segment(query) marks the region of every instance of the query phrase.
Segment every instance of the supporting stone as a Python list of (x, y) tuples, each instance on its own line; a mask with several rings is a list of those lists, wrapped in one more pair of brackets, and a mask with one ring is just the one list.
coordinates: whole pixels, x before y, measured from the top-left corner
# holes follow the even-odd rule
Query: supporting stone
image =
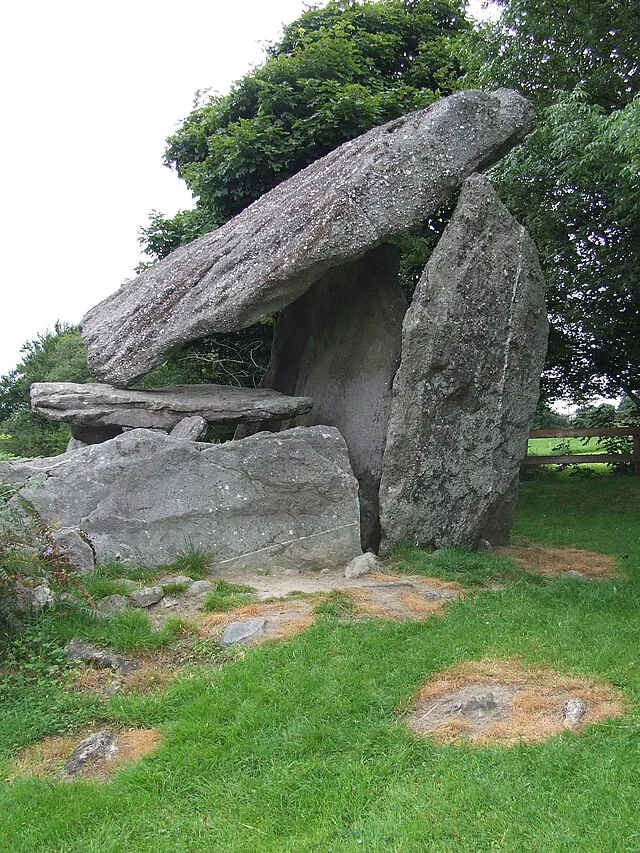
[(422, 546), (475, 545), (481, 537), (494, 544), (506, 541), (513, 516), (519, 466), (525, 453), (531, 419), (538, 399), (540, 374), (544, 363), (548, 329), (542, 276), (535, 247), (525, 229), (510, 216), (485, 177), (475, 175), (465, 183), (454, 215), (425, 270), (403, 324), (402, 361), (394, 382), (393, 403), (383, 463), (380, 503), (384, 553), (405, 542)]
[[(362, 547), (377, 549), (380, 539), (378, 515), (378, 494), (390, 407), (393, 378), (399, 364), (402, 322), (408, 305), (398, 282), (399, 261), (397, 251), (391, 246), (382, 246), (367, 253), (362, 259), (331, 270), (308, 291), (279, 315), (275, 328), (271, 362), (263, 383), (287, 395), (313, 397), (314, 403), (310, 413), (297, 420), (297, 424), (326, 424), (337, 427), (346, 441), (352, 466), (359, 483)], [(269, 429), (278, 429), (278, 424), (262, 424)]]
[(357, 484), (349, 463), (346, 445), (336, 429), (320, 426), (294, 429), (276, 434), (262, 433), (243, 440), (214, 446), (182, 441), (158, 432), (133, 429), (104, 444), (94, 445), (52, 458), (0, 462), (0, 483), (23, 485), (21, 493), (50, 527), (81, 529), (101, 564), (119, 558), (125, 563), (155, 567), (174, 562), (179, 552), (191, 548), (207, 551), (222, 572), (238, 569), (340, 569), (360, 552)]

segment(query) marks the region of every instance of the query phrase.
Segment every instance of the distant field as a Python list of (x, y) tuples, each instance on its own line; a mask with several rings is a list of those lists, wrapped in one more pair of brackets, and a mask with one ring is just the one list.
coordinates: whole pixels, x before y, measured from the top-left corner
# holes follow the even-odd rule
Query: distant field
[(583, 439), (577, 438), (539, 438), (535, 439), (530, 439), (528, 445), (528, 451), (529, 455), (540, 455), (544, 456), (553, 455), (582, 454), (589, 454), (601, 452), (607, 452), (598, 447), (596, 438)]

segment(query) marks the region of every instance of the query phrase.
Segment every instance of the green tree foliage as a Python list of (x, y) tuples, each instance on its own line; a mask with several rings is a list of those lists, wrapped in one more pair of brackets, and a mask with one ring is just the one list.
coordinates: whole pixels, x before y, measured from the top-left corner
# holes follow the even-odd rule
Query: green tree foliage
[(14, 370), (0, 378), (0, 433), (10, 436), (0, 442), (0, 451), (17, 456), (55, 455), (64, 451), (70, 435), (67, 425), (47, 422), (30, 411), (29, 387), (34, 382), (87, 382), (91, 377), (87, 363), (84, 345), (77, 328), (57, 323), (53, 332), (47, 332), (22, 347), (23, 358)]
[(169, 141), (164, 161), (183, 179), (196, 198), (196, 208), (168, 220), (155, 211), (141, 239), (145, 251), (156, 260), (188, 241), (223, 224), (268, 190), (348, 140), (381, 123), (428, 104), (454, 90), (461, 70), (456, 48), (458, 37), (469, 29), (460, 0), (332, 0), (323, 9), (310, 9), (285, 29), (282, 40), (270, 49), (266, 62), (237, 83), (228, 95), (212, 97), (192, 112)]
[(549, 399), (565, 396), (578, 400), (597, 394), (616, 395), (624, 393), (640, 404), (640, 118), (639, 72), (637, 55), (640, 42), (640, 7), (637, 0), (616, 0), (608, 4), (584, 0), (562, 6), (548, 0), (506, 0), (499, 22), (485, 27), (469, 43), (467, 84), (502, 85), (517, 87), (537, 104), (540, 116), (536, 131), (492, 171), (502, 198), (516, 217), (528, 227), (539, 247), (548, 286), (548, 302), (552, 326), (544, 389)]

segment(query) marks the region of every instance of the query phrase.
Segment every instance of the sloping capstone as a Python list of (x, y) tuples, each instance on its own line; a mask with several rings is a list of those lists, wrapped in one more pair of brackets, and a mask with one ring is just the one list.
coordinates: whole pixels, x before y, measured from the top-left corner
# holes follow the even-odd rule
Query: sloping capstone
[(396, 248), (385, 245), (370, 251), (362, 259), (332, 269), (292, 304), (281, 312), (276, 323), (270, 364), (263, 381), (265, 385), (287, 394), (313, 397), (312, 411), (295, 423), (334, 425), (346, 440), (354, 473), (359, 483), (362, 547), (377, 549), (379, 545), (378, 496), (384, 447), (391, 404), (393, 378), (400, 362), (402, 323), (408, 305), (398, 280), (399, 258)]
[(485, 177), (474, 175), (465, 183), (456, 209), (426, 268), (403, 323), (402, 362), (394, 380), (392, 408), (383, 465), (380, 498), (383, 553), (404, 542), (424, 546), (475, 545), (480, 538), (499, 544), (507, 540), (515, 503), (519, 465), (526, 452), (528, 435), (539, 392), (539, 379), (546, 351), (548, 325), (544, 301), (544, 287), (536, 249), (526, 230), (512, 218)]
[[(257, 421), (267, 418), (278, 420), (294, 417), (310, 410), (313, 403), (312, 399), (287, 397), (273, 390), (216, 385), (173, 386), (152, 390), (119, 389), (105, 384), (51, 383), (34, 383), (30, 390), (32, 410), (48, 420), (70, 422), (74, 437), (92, 443), (110, 439), (121, 432), (123, 428), (172, 429), (187, 417), (198, 416), (208, 422), (221, 424)], [(111, 430), (115, 430), (115, 434), (107, 434)]]
[(221, 228), (177, 250), (124, 286), (89, 312), (81, 323), (91, 368), (97, 376), (117, 386), (126, 386), (152, 369), (173, 350), (210, 333), (245, 328), (266, 315), (283, 309), (308, 289), (329, 268), (360, 258), (366, 251), (423, 221), (446, 200), (469, 174), (492, 165), (526, 134), (533, 124), (534, 107), (516, 92), (502, 89), (491, 93), (467, 90), (377, 128), (345, 144), (273, 189)]
[(214, 445), (181, 441), (161, 433), (145, 430), (132, 430), (107, 442), (46, 459), (0, 462), (0, 483), (25, 484), (22, 494), (49, 525), (77, 528), (91, 543), (99, 563), (121, 558), (124, 562), (154, 567), (174, 561), (179, 551), (193, 547), (208, 550), (219, 569), (248, 568), (280, 569), (341, 568), (360, 552), (357, 484), (350, 467), (345, 442), (335, 428), (318, 426), (310, 428), (298, 428), (277, 434), (261, 433), (243, 440)]

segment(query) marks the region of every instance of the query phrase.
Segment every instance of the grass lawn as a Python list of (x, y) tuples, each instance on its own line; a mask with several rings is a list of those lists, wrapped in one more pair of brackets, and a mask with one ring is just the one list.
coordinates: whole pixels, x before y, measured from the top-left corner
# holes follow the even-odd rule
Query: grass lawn
[[(103, 721), (161, 729), (165, 742), (154, 755), (118, 773), (111, 784), (30, 778), (0, 784), (0, 850), (15, 853), (216, 852), (253, 853), (338, 853), (361, 850), (418, 853), (425, 851), (639, 851), (638, 771), (640, 755), (640, 480), (607, 476), (578, 479), (556, 476), (523, 483), (514, 534), (517, 541), (588, 549), (617, 556), (624, 577), (600, 583), (542, 579), (507, 570), (498, 558), (484, 557), (484, 577), (493, 558), (505, 588), (490, 590), (478, 586), (478, 565), (461, 555), (456, 579), (471, 586), (468, 598), (448, 605), (443, 615), (424, 622), (350, 621), (329, 609), (314, 627), (285, 642), (267, 644), (221, 666), (192, 668), (165, 690), (144, 695), (132, 693), (102, 701), (64, 692), (56, 668), (56, 626), (40, 630), (51, 646), (43, 651), (43, 667), (52, 666), (51, 680), (39, 679), (0, 696), (0, 755), (47, 733)], [(586, 729), (580, 736), (568, 731), (536, 746), (519, 745), (510, 749), (439, 745), (412, 735), (398, 718), (423, 682), (433, 674), (462, 660), (512, 657), (577, 675), (608, 679), (626, 694), (628, 715)], [(441, 573), (450, 578), (457, 568), (448, 560)], [(417, 555), (415, 571), (429, 562)]]

